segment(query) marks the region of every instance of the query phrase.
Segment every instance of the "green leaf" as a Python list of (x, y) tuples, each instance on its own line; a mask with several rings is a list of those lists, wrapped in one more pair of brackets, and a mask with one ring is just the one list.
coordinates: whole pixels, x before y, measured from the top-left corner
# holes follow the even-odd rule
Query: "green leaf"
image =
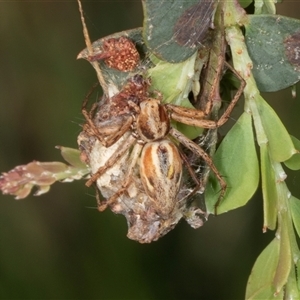
[[(225, 195), (217, 209), (217, 213), (220, 214), (239, 207), (245, 205), (255, 192), (258, 186), (259, 178), (259, 170), (257, 157), (255, 148), (251, 117), (250, 115), (244, 112), (242, 115), (223, 140), (213, 159), (215, 164), (221, 175), (225, 180), (227, 184), (227, 189)], [(205, 195), (206, 203), (208, 212), (213, 213), (215, 204), (216, 204), (220, 190), (220, 187), (216, 178), (211, 172), (209, 181), (206, 188)]]
[[(296, 265), (296, 275), (299, 280), (300, 277), (300, 261), (298, 258)], [(300, 291), (300, 282), (298, 279), (297, 281), (298, 291)]]
[(191, 90), (192, 85), (195, 72), (195, 61), (197, 56), (193, 54), (190, 58), (183, 62), (174, 64), (156, 59), (154, 61), (156, 65), (148, 69), (148, 74), (151, 79), (151, 91), (159, 91), (164, 96), (163, 103), (171, 103), (177, 105), (182, 105), (182, 100), (187, 101), (188, 94)]
[(300, 236), (300, 200), (293, 196), (291, 196), (291, 198), (289, 200), (291, 211), (293, 221), (295, 229), (296, 229), (298, 236)]
[(287, 283), (285, 286), (285, 292), (284, 290), (285, 295), (285, 299), (299, 299), (300, 297), (298, 288), (297, 284), (298, 282), (295, 269), (294, 266), (291, 270)]
[(250, 5), (253, 1), (254, 0), (239, 0), (240, 5), (244, 8), (245, 8)]
[(60, 150), (61, 152), (62, 157), (64, 158), (66, 162), (68, 162), (71, 166), (82, 169), (86, 169), (87, 168), (86, 164), (85, 164), (81, 161), (80, 156), (81, 152), (77, 149), (75, 149), (67, 147), (60, 146), (56, 146), (56, 148)]
[(276, 12), (275, 1), (277, 0), (258, 0), (260, 1), (255, 0), (255, 14), (270, 14), (274, 15)]
[(279, 256), (280, 246), (280, 242), (276, 237), (263, 251), (259, 256), (256, 261), (249, 277), (246, 290), (246, 300), (255, 299), (282, 299), (282, 290), (279, 295), (275, 296), (275, 289), (273, 285), (273, 280), (276, 270), (278, 262)]
[(270, 161), (269, 153), (267, 144), (262, 144), (260, 148), (261, 164), (262, 189), (263, 195), (264, 217), (264, 223), (263, 227), (265, 232), (266, 228), (273, 230), (276, 228), (277, 212), (277, 200), (278, 196), (277, 194), (275, 174)]
[(256, 100), (258, 110), (262, 121), (263, 127), (267, 136), (268, 140), (270, 154), (271, 158), (277, 162), (281, 162), (285, 161), (290, 158), (294, 154), (298, 152), (294, 147), (294, 145), (289, 134), (279, 118), (275, 112), (268, 104), (265, 100), (260, 97), (259, 96)]
[(285, 161), (284, 163), (289, 169), (294, 170), (299, 170), (300, 168), (300, 141), (296, 138), (293, 136), (291, 136), (292, 141), (295, 147), (298, 152), (294, 154), (291, 158)]
[(246, 25), (246, 42), (249, 54), (253, 62), (254, 66), (252, 71), (260, 91), (268, 92), (281, 90), (294, 84), (299, 81), (300, 75), (300, 53), (299, 49), (300, 41), (300, 20), (276, 15), (249, 15), (250, 23)]
[(191, 0), (187, 1), (177, 0), (143, 0), (144, 20), (143, 32), (144, 40), (148, 48), (158, 57), (163, 60), (173, 63), (184, 61), (194, 54), (200, 46), (204, 44), (211, 24), (217, 1), (213, 0)]
[(281, 221), (279, 231), (279, 238), (280, 246), (279, 257), (276, 271), (274, 277), (273, 283), (275, 287), (276, 291), (276, 293), (279, 293), (283, 288), (286, 283), (291, 270), (292, 264), (291, 250), (290, 237), (288, 231), (287, 218), (287, 214), (285, 214), (285, 216)]

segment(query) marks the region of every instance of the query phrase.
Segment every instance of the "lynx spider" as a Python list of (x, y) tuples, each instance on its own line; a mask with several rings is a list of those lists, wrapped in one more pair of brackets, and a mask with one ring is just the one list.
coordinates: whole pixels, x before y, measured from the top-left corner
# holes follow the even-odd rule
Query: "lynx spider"
[[(173, 139), (203, 159), (213, 172), (218, 180), (221, 187), (219, 198), (216, 205), (220, 202), (226, 191), (226, 183), (216, 168), (211, 158), (203, 149), (180, 132), (171, 126), (171, 120), (192, 126), (212, 129), (220, 127), (227, 121), (245, 86), (245, 82), (233, 68), (225, 62), (241, 81), (240, 87), (229, 105), (223, 114), (217, 121), (207, 119), (212, 109), (214, 100), (218, 93), (219, 82), (224, 63), (225, 49), (225, 40), (223, 35), (220, 60), (208, 103), (205, 110), (192, 109), (170, 104), (163, 104), (159, 99), (149, 98), (147, 91), (138, 95), (134, 94), (127, 98), (122, 91), (116, 95), (117, 113), (113, 121), (117, 121), (119, 126), (115, 127), (109, 118), (105, 124), (93, 122), (97, 104), (93, 105), (91, 111), (86, 111), (87, 99), (83, 102), (82, 112), (87, 122), (85, 125), (84, 130), (100, 141), (106, 147), (117, 143), (125, 133), (130, 132), (128, 139), (124, 141), (103, 165), (91, 177), (85, 185), (90, 186), (110, 168), (114, 166), (132, 148), (129, 158), (129, 163), (127, 173), (120, 189), (103, 204), (99, 203), (100, 210), (115, 202), (118, 197), (126, 192), (136, 166), (140, 157), (140, 170), (139, 174), (146, 193), (152, 200), (157, 209), (157, 213), (163, 218), (167, 219), (172, 212), (177, 201), (177, 195), (180, 189), (182, 173), (182, 159), (177, 146), (172, 140)], [(82, 12), (80, 1), (79, 4), (87, 46), (92, 59), (95, 58), (92, 50)], [(119, 41), (114, 40), (112, 46)]]
[[(162, 104), (159, 99), (149, 98), (145, 92), (144, 99), (141, 95), (135, 103), (129, 99), (128, 104), (129, 110), (120, 127), (116, 132), (105, 138), (93, 121), (93, 107), (90, 113), (86, 108), (87, 101), (84, 102), (82, 112), (87, 121), (92, 132), (105, 146), (109, 146), (118, 141), (121, 136), (130, 130), (131, 134), (121, 147), (115, 151), (102, 167), (99, 168), (97, 172), (93, 174), (86, 184), (88, 186), (92, 185), (95, 181), (118, 161), (133, 145), (133, 149), (130, 155), (127, 175), (121, 187), (117, 193), (111, 197), (104, 203), (98, 205), (101, 211), (111, 204), (123, 193), (125, 193), (131, 179), (132, 173), (140, 157), (140, 175), (146, 192), (153, 201), (158, 213), (161, 217), (166, 218), (171, 214), (177, 200), (177, 194), (180, 188), (182, 172), (182, 159), (179, 151), (177, 145), (169, 139), (171, 137), (197, 155), (201, 157), (208, 165), (215, 175), (219, 182), (221, 189), (217, 205), (223, 197), (226, 190), (226, 183), (216, 168), (208, 154), (200, 147), (177, 130), (171, 127), (170, 120), (174, 120), (188, 125), (211, 129), (221, 127), (228, 119), (230, 114), (241, 95), (244, 89), (245, 83), (241, 77), (230, 65), (226, 63), (228, 67), (234, 72), (241, 82), (240, 87), (229, 105), (221, 117), (216, 121), (204, 119), (213, 105), (209, 105), (207, 111), (204, 111), (186, 108), (171, 104)], [(218, 72), (221, 73), (224, 63), (220, 64)], [(218, 85), (219, 76), (216, 76), (215, 84)], [(210, 93), (213, 98), (215, 90)], [(200, 188), (199, 182), (195, 190)], [(123, 96), (123, 102), (127, 98)], [(160, 172), (163, 168), (164, 172)]]

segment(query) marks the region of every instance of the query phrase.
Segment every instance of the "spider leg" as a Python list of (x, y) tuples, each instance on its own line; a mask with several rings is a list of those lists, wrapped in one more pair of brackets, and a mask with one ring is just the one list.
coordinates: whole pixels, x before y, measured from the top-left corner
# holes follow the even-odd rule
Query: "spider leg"
[(91, 135), (95, 136), (103, 145), (103, 146), (108, 147), (112, 145), (118, 141), (124, 134), (124, 133), (128, 131), (133, 121), (133, 117), (129, 115), (128, 116), (124, 116), (125, 119), (121, 119), (125, 122), (124, 123), (120, 125), (118, 124), (118, 120), (113, 120), (113, 122), (103, 122), (103, 124), (102, 125), (100, 121), (97, 125), (93, 122), (93, 119), (89, 117), (89, 113), (86, 111), (82, 111), (82, 112), (85, 117), (87, 121), (87, 126), (84, 127), (85, 130), (89, 132), (91, 131)]
[(199, 180), (196, 175), (194, 171), (191, 166), (186, 157), (183, 153), (180, 152), (180, 155), (185, 164), (185, 165), (193, 180), (196, 184), (195, 188), (186, 196), (185, 196), (183, 200), (186, 199), (187, 199), (194, 195), (203, 185), (202, 180)]
[(99, 211), (104, 211), (106, 208), (105, 201), (102, 201), (101, 198), (101, 194), (97, 186), (95, 185), (94, 185), (96, 192), (96, 197), (97, 207)]
[(103, 51), (105, 52), (95, 53), (87, 57), (88, 61), (92, 62), (101, 60), (111, 57), (111, 53), (107, 52)]
[(224, 196), (227, 186), (226, 182), (225, 181), (221, 176), (219, 172), (213, 162), (211, 157), (200, 147), (180, 132), (177, 130), (173, 128), (172, 127), (169, 133), (187, 148), (193, 152), (201, 157), (208, 165), (215, 175), (219, 182), (221, 189), (221, 191), (217, 201), (215, 205), (215, 215), (217, 207)]
[(93, 183), (97, 181), (97, 180), (106, 170), (110, 168), (128, 151), (131, 146), (135, 143), (136, 139), (134, 136), (130, 135), (129, 138), (124, 141), (120, 146), (117, 151), (114, 152), (110, 158), (106, 161), (104, 165), (99, 168), (96, 173), (93, 174), (90, 179), (86, 182), (86, 186), (90, 187)]
[(129, 161), (129, 165), (127, 171), (125, 175), (125, 179), (123, 181), (121, 185), (121, 188), (112, 196), (106, 201), (103, 203), (101, 203), (100, 208), (98, 205), (98, 209), (101, 211), (105, 209), (108, 205), (110, 205), (117, 200), (120, 196), (121, 195), (126, 192), (130, 183), (131, 183), (133, 170), (137, 163), (137, 161), (142, 150), (143, 146), (142, 144), (136, 143), (130, 155)]
[(88, 113), (87, 106), (88, 102), (90, 97), (94, 91), (95, 89), (99, 84), (98, 82), (94, 84), (85, 97), (84, 101), (83, 101), (81, 109), (82, 113), (86, 120), (92, 128), (93, 121), (92, 123), (92, 120), (94, 111), (97, 105), (96, 104), (95, 102), (92, 107), (92, 108)]
[(237, 76), (241, 83), (239, 88), (234, 97), (223, 114), (217, 121), (204, 119), (206, 115), (204, 111), (190, 108), (183, 107), (171, 104), (165, 104), (166, 108), (170, 111), (170, 117), (178, 122), (193, 126), (212, 129), (217, 128), (221, 126), (228, 120), (233, 109), (242, 94), (246, 84), (245, 80), (240, 76), (240, 74), (233, 69), (232, 66), (225, 62), (228, 68), (232, 70), (233, 73)]
[(94, 91), (95, 89), (99, 84), (97, 81), (95, 84), (94, 82), (94, 84), (85, 97), (85, 98), (82, 104), (82, 109), (85, 109), (86, 111), (86, 108), (88, 101), (90, 97)]
[[(122, 121), (123, 124), (119, 125), (119, 126), (114, 123), (118, 121), (117, 120), (110, 123), (106, 122), (95, 124), (94, 119), (94, 113), (98, 106), (98, 103), (94, 103), (90, 111), (87, 110), (88, 101), (95, 88), (97, 87), (98, 83), (95, 83), (86, 96), (82, 104), (82, 113), (85, 118), (87, 123), (84, 128), (87, 131), (92, 131), (92, 135), (96, 136), (102, 144), (106, 147), (110, 146), (120, 139), (123, 134), (128, 131), (133, 121), (133, 117), (130, 115), (124, 115), (124, 119)], [(102, 134), (108, 132), (111, 134)]]
[[(115, 128), (115, 132), (111, 135), (110, 136), (105, 138), (103, 142), (102, 142), (105, 147), (108, 147), (114, 144), (115, 143), (128, 131), (132, 124), (134, 119), (133, 118), (132, 116), (128, 116), (128, 117), (123, 124), (119, 127)], [(99, 126), (100, 128), (96, 127), (97, 132), (96, 137), (98, 138), (99, 134), (101, 136), (100, 130), (101, 128), (101, 126)], [(100, 142), (102, 141), (99, 138)], [(104, 129), (105, 131), (105, 128)]]
[(214, 36), (215, 42), (209, 52), (209, 56), (207, 64), (205, 71), (205, 75), (201, 83), (201, 95), (198, 101), (197, 108), (203, 110), (205, 115), (209, 117), (211, 113), (213, 108), (216, 104), (220, 106), (222, 100), (220, 96), (220, 79), (223, 75), (224, 69), (225, 51), (226, 47), (225, 39), (223, 35), (219, 30), (214, 30), (215, 35)]
[(222, 115), (218, 120), (216, 124), (216, 127), (219, 127), (223, 125), (229, 118), (232, 111), (242, 94), (245, 88), (246, 84), (246, 82), (242, 77), (230, 64), (225, 61), (226, 66), (233, 72), (240, 81), (240, 85), (234, 97), (230, 103), (227, 108)]

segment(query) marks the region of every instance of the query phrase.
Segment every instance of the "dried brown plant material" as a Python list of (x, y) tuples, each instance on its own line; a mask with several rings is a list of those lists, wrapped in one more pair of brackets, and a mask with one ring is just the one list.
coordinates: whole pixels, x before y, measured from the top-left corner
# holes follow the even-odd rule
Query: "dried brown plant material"
[(139, 54), (133, 42), (129, 39), (125, 37), (118, 38), (112, 38), (108, 39), (103, 42), (102, 51), (99, 53), (95, 53), (87, 58), (91, 62), (103, 59), (107, 66), (111, 68), (116, 69), (120, 71), (126, 72), (134, 70), (137, 66), (139, 62), (140, 58)]

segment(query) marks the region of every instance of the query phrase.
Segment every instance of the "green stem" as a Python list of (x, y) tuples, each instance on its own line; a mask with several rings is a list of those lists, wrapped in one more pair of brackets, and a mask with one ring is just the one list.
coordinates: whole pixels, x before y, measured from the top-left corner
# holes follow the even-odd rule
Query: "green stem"
[[(253, 66), (252, 62), (249, 56), (242, 32), (240, 28), (241, 8), (236, 5), (229, 4), (230, 1), (226, 1), (225, 10), (230, 11), (230, 21), (227, 20), (226, 35), (227, 41), (231, 49), (233, 64), (238, 73), (243, 77), (246, 82), (246, 86), (244, 91), (245, 103), (244, 111), (251, 114), (253, 119), (258, 144), (261, 148), (264, 144), (269, 154), (272, 170), (269, 172), (274, 172), (276, 183), (277, 205), (273, 200), (272, 204), (277, 206), (277, 229), (276, 236), (280, 241), (280, 249), (279, 258), (273, 281), (277, 295), (291, 277), (291, 272), (293, 264), (298, 260), (299, 252), (296, 241), (289, 204), (290, 191), (288, 189), (285, 182), (286, 176), (281, 164), (273, 160), (270, 154), (270, 147), (266, 131), (264, 127), (263, 116), (260, 112), (261, 110), (260, 103), (262, 99), (251, 70)], [(265, 5), (265, 1), (255, 1), (256, 11), (260, 9)], [(270, 3), (270, 10), (274, 6), (274, 2)], [(264, 201), (270, 200), (264, 194)], [(234, 16), (237, 16), (235, 22), (232, 21)], [(268, 220), (264, 220), (264, 224), (268, 224)], [(268, 205), (263, 206), (268, 208)], [(265, 172), (269, 170), (262, 170)], [(226, 26), (226, 18), (225, 23)]]

